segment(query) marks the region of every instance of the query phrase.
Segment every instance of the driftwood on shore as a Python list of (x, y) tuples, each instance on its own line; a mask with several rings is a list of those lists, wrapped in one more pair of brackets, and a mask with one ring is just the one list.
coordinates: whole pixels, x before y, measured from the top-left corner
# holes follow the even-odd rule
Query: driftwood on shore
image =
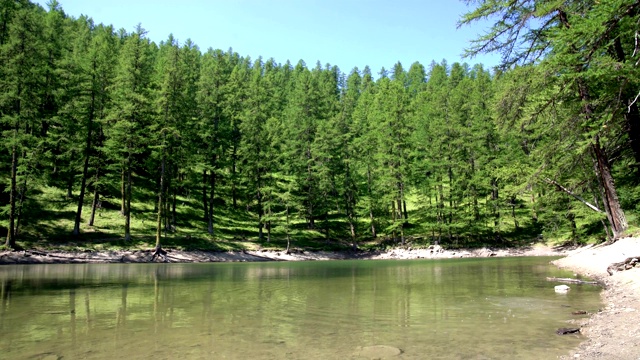
[(549, 281), (553, 281), (566, 283), (579, 284), (598, 285), (602, 285), (596, 281), (586, 281), (578, 279), (567, 278), (547, 277), (546, 280)]
[(634, 257), (630, 257), (621, 262), (613, 263), (607, 268), (607, 273), (608, 271), (609, 275), (613, 275), (614, 272), (628, 270), (633, 268), (636, 266), (640, 266), (640, 256), (636, 256)]

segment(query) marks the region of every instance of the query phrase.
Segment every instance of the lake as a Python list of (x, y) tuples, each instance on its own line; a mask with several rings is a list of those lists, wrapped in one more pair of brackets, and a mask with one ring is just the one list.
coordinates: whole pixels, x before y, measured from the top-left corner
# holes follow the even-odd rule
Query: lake
[(585, 339), (580, 335), (555, 335), (556, 328), (571, 327), (572, 311), (583, 310), (594, 312), (601, 306), (598, 286), (572, 285), (568, 294), (556, 294), (553, 288), (557, 283), (546, 281), (546, 277), (568, 277), (572, 275), (549, 264), (553, 257), (516, 258), (393, 261), (387, 260), (185, 264), (130, 264), (14, 265), (0, 266), (0, 359), (320, 359), (550, 359), (565, 354)]

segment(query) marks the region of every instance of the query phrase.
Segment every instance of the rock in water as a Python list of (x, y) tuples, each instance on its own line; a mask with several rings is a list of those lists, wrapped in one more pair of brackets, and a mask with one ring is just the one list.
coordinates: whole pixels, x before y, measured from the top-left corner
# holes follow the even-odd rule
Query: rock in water
[(579, 333), (581, 329), (577, 328), (560, 328), (555, 332), (559, 335), (564, 335), (568, 334)]
[(398, 348), (392, 346), (384, 345), (375, 345), (371, 346), (362, 346), (358, 347), (354, 353), (356, 357), (368, 359), (388, 359), (402, 354), (402, 350)]
[(570, 287), (566, 285), (557, 285), (559, 286), (555, 286), (554, 289), (556, 293), (567, 293), (570, 289)]

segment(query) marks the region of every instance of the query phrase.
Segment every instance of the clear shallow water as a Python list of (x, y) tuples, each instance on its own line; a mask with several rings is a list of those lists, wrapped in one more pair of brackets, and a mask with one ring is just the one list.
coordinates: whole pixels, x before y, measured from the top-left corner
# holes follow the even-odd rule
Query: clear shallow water
[(0, 308), (0, 358), (13, 359), (248, 359), (356, 359), (377, 358), (384, 354), (369, 354), (359, 349), (380, 344), (401, 349), (403, 353), (393, 359), (552, 359), (564, 354), (583, 340), (580, 336), (557, 336), (556, 328), (570, 327), (571, 312), (577, 310), (595, 311), (600, 307), (599, 287), (571, 285), (572, 289), (566, 296), (554, 293), (554, 283), (546, 281), (547, 276), (565, 277), (572, 275), (549, 265), (550, 258), (489, 258), (477, 259), (394, 261), (354, 261), (191, 264), (56, 265), (0, 266), (1, 303)]

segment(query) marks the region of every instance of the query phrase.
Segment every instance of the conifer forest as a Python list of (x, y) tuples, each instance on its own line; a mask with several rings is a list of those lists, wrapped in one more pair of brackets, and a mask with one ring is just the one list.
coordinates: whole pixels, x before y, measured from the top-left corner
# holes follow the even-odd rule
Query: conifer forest
[(158, 44), (150, 40), (141, 24), (131, 32), (95, 22), (89, 17), (71, 18), (55, 0), (46, 9), (27, 0), (0, 0), (0, 232), (9, 248), (74, 239), (79, 244), (105, 239), (160, 248), (169, 244), (198, 248), (221, 242), (275, 243), (287, 248), (310, 241), (356, 248), (370, 243), (510, 246), (526, 240), (549, 239), (575, 243), (613, 240), (637, 230), (640, 192), (640, 1), (623, 0), (551, 1), (465, 1), (474, 8), (460, 19), (460, 27), (480, 19), (491, 19), (495, 24), (467, 47), (468, 55), (499, 51), (503, 63), (495, 68), (442, 61), (389, 64), (389, 69), (340, 69), (327, 63), (310, 64), (266, 57), (250, 58), (232, 50), (201, 49), (194, 42), (169, 36)]

